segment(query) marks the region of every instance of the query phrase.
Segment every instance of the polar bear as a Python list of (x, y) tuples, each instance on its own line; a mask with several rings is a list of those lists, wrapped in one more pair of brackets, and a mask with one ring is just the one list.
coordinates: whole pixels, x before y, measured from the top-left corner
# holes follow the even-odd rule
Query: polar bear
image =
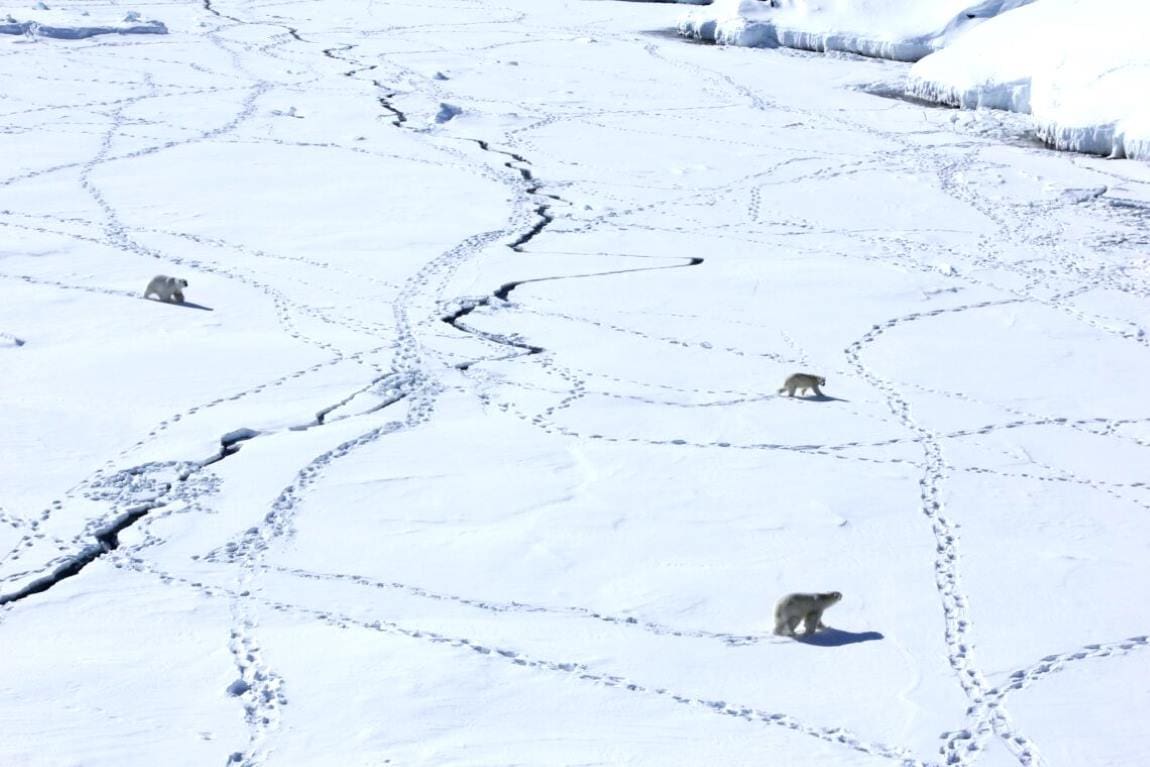
[(169, 302), (184, 303), (183, 289), (189, 285), (187, 280), (180, 278), (175, 278), (164, 275), (156, 275), (148, 284), (144, 294), (145, 299), (154, 293), (160, 301)]
[(824, 593), (794, 593), (786, 595), (777, 603), (775, 611), (775, 635), (794, 636), (797, 625), (801, 620), (805, 625), (805, 634), (809, 635), (827, 627), (822, 622), (823, 611), (841, 600), (843, 595), (839, 592), (828, 592)]
[(788, 392), (790, 397), (794, 397), (797, 388), (803, 395), (808, 389), (812, 389), (817, 397), (824, 397), (820, 387), (826, 385), (826, 381), (825, 377), (815, 375), (807, 373), (795, 373), (788, 377), (785, 382), (783, 387), (778, 390), (778, 393)]

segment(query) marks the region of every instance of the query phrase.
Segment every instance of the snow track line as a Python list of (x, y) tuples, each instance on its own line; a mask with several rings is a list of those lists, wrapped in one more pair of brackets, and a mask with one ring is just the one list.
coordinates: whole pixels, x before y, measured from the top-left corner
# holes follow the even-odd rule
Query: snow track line
[[(694, 348), (729, 354), (740, 357), (753, 357), (767, 359), (780, 363), (803, 365), (800, 360), (774, 352), (751, 352), (732, 346), (718, 346), (706, 341), (685, 341), (675, 336), (661, 336), (608, 322), (561, 312), (527, 309), (519, 309), (522, 313), (562, 319), (572, 322), (587, 324), (617, 333), (668, 344), (684, 348)], [(514, 283), (509, 283), (505, 293), (503, 288), (496, 292), (495, 297), (506, 299), (506, 294), (519, 285), (567, 278), (542, 278)], [(648, 267), (644, 268), (583, 275), (572, 275), (572, 277), (591, 277), (645, 271), (660, 270), (672, 267)], [(694, 266), (703, 263), (703, 258), (690, 258), (689, 263), (677, 266)]]
[(997, 734), (1023, 766), (1039, 765), (1036, 748), (1027, 738), (1014, 732), (1005, 711), (996, 705), (988, 705), (988, 684), (974, 662), (969, 619), (967, 615), (968, 597), (962, 592), (958, 566), (957, 535), (954, 524), (945, 514), (942, 490), (947, 465), (943, 455), (939, 436), (921, 425), (914, 419), (909, 402), (886, 380), (869, 370), (862, 360), (862, 351), (887, 330), (900, 324), (948, 313), (961, 312), (998, 305), (1001, 301), (988, 301), (929, 312), (916, 312), (876, 325), (844, 350), (849, 364), (855, 369), (857, 375), (883, 394), (891, 411), (904, 426), (915, 435), (923, 450), (922, 477), (919, 481), (921, 511), (930, 522), (935, 541), (935, 581), (942, 603), (948, 660), (971, 706), (966, 713), (975, 731), (965, 728), (943, 734), (944, 744), (941, 750), (946, 765), (968, 765), (979, 757), (991, 735)]
[[(380, 324), (351, 319), (333, 319), (329, 313), (290, 299), (266, 282), (252, 277), (248, 272), (201, 262), (197, 260), (168, 257), (170, 260), (188, 265), (197, 270), (237, 281), (267, 294), (275, 303), (282, 325), (292, 337), (331, 352), (342, 358), (344, 354), (332, 346), (311, 339), (296, 330), (288, 308), (326, 324), (376, 338), (384, 328)], [(124, 232), (156, 234), (187, 240), (197, 244), (233, 251), (249, 257), (304, 264), (323, 271), (332, 271), (353, 277), (358, 281), (369, 282), (386, 289), (398, 289), (396, 285), (365, 274), (306, 257), (277, 254), (191, 233), (145, 227), (134, 227)], [(0, 278), (17, 279), (33, 284), (146, 300), (139, 292), (75, 285), (28, 275), (0, 273)], [(117, 247), (97, 237), (37, 225), (0, 221), (0, 226), (54, 235), (109, 247)], [(51, 216), (36, 216), (0, 211), (0, 215), (8, 215), (28, 219), (40, 219), (62, 224), (74, 224), (90, 227), (101, 227), (98, 222), (82, 218), (63, 219)], [(187, 302), (183, 308), (206, 308)], [(348, 359), (358, 355), (345, 355)], [(172, 303), (171, 308), (181, 308)]]
[[(970, 166), (977, 148), (955, 161), (941, 160), (935, 162), (917, 146), (898, 133), (882, 132), (838, 115), (822, 115), (821, 119), (836, 123), (844, 127), (896, 142), (904, 147), (902, 152), (917, 170), (936, 174), (942, 191), (973, 209), (995, 224), (1006, 241), (1033, 247), (1034, 239), (1023, 238), (1023, 229), (1037, 227), (1033, 208), (1028, 208), (1025, 215), (1014, 217), (1013, 210), (998, 211), (956, 180), (959, 174)], [(1013, 295), (1022, 300), (1039, 304), (1060, 311), (1097, 330), (1150, 348), (1150, 332), (1133, 322), (1113, 320), (1108, 324), (1101, 318), (1076, 309), (1062, 300), (1044, 298), (1035, 294), (1034, 288), (1045, 284), (1047, 278), (1044, 273), (1020, 263), (995, 258), (993, 254), (1001, 252), (999, 244), (984, 237), (982, 249), (985, 255), (974, 261), (975, 268), (998, 269), (1029, 277), (1033, 281), (1022, 290), (998, 286), (965, 276), (966, 282), (982, 285)], [(784, 106), (764, 99), (726, 75), (699, 66), (671, 60), (662, 55), (657, 44), (646, 42), (643, 46), (648, 53), (672, 65), (692, 70), (715, 81), (722, 81), (750, 103), (753, 108), (766, 111), (773, 110), (809, 116), (809, 111)], [(1097, 282), (1095, 271), (1083, 269), (1064, 251), (1060, 232), (1041, 243), (1046, 250), (1054, 251), (1054, 261), (1067, 269), (1068, 273)], [(1118, 290), (1129, 292), (1128, 288), (1110, 285)], [(1049, 219), (1052, 211), (1046, 211), (1045, 219)], [(1104, 285), (1113, 281), (1101, 280)]]
[(240, 677), (227, 688), (229, 694), (240, 699), (244, 710), (244, 718), (249, 730), (249, 739), (246, 752), (232, 752), (228, 764), (246, 767), (260, 764), (267, 758), (269, 751), (268, 742), (281, 723), (281, 708), (287, 704), (284, 679), (264, 662), (261, 650), (253, 634), (257, 624), (242, 608), (242, 592), (233, 596), (232, 603), (233, 624), (229, 636), (228, 646)]
[[(389, 344), (350, 354), (346, 354), (330, 344), (309, 338), (295, 330), (289, 307), (298, 308), (302, 314), (311, 316), (325, 323), (374, 336), (378, 334), (381, 328), (357, 327), (358, 323), (332, 321), (324, 314), (290, 301), (267, 284), (247, 277), (234, 270), (224, 270), (209, 266), (201, 270), (221, 273), (225, 277), (234, 277), (240, 281), (271, 293), (281, 323), (292, 338), (318, 347), (334, 355), (331, 359), (291, 372), (236, 393), (196, 405), (181, 413), (174, 414), (153, 427), (146, 437), (120, 453), (120, 458), (143, 445), (177, 421), (203, 410), (251, 396), (314, 372), (348, 361), (369, 365), (377, 372), (370, 383), (319, 412), (324, 414), (345, 404), (356, 396), (367, 391), (390, 376), (395, 371), (385, 371), (375, 362), (366, 363), (362, 360), (394, 346)], [(137, 293), (115, 289), (73, 285), (54, 280), (39, 279), (29, 275), (13, 275), (0, 273), (0, 279), (10, 279), (67, 290), (73, 290), (127, 298), (134, 300), (146, 300)], [(25, 227), (0, 221), (0, 226), (10, 226), (47, 232), (43, 227)], [(100, 240), (67, 233), (59, 233), (66, 236), (102, 244)]]
[(1140, 635), (1125, 639), (1106, 643), (1091, 643), (1072, 651), (1048, 655), (1029, 666), (1010, 673), (1008, 682), (988, 691), (995, 700), (1000, 702), (1014, 692), (1028, 688), (1048, 676), (1063, 670), (1068, 666), (1080, 662), (1105, 658), (1123, 656), (1150, 648), (1150, 636)]
[[(52, 234), (98, 245), (117, 248), (129, 253), (158, 260), (164, 259), (195, 270), (233, 280), (263, 293), (271, 299), (281, 326), (290, 337), (333, 354), (341, 359), (348, 356), (332, 344), (311, 338), (297, 329), (293, 310), (326, 324), (337, 326), (347, 330), (375, 335), (375, 331), (362, 325), (357, 328), (353, 322), (337, 322), (318, 310), (290, 299), (268, 282), (254, 278), (242, 271), (196, 260), (171, 256), (138, 244), (123, 231), (120, 238), (111, 240), (39, 226), (0, 221), (0, 226)], [(134, 300), (146, 300), (140, 294), (123, 290), (75, 285), (26, 275), (12, 275), (0, 273), (0, 278), (17, 279), (30, 283), (56, 287), (60, 289), (81, 291), (130, 298)], [(207, 308), (189, 302), (181, 306), (150, 301), (171, 308)]]
[[(291, 524), (304, 492), (314, 484), (328, 465), (362, 447), (372, 443), (381, 437), (407, 428), (411, 423), (391, 421), (357, 435), (318, 455), (297, 472), (293, 481), (280, 492), (259, 524), (248, 529), (235, 540), (213, 550), (201, 558), (206, 561), (237, 563), (251, 570), (276, 538), (291, 535)], [(390, 405), (403, 401), (404, 397), (397, 397)]]
[[(172, 256), (142, 245), (133, 239), (120, 221), (116, 212), (89, 178), (93, 169), (107, 161), (112, 141), (122, 123), (122, 108), (114, 113), (112, 125), (105, 134), (100, 150), (84, 167), (80, 177), (81, 186), (87, 191), (104, 213), (105, 221), (103, 226), (106, 243), (127, 252), (158, 260), (167, 260), (202, 271), (235, 279), (265, 292), (275, 300), (282, 321), (292, 336), (343, 356), (333, 345), (309, 339), (291, 328), (293, 324), (288, 307), (293, 304), (277, 290), (266, 283), (241, 274), (236, 270)], [(129, 159), (144, 156), (175, 147), (210, 140), (232, 132), (254, 114), (256, 101), (272, 88), (271, 84), (261, 81), (250, 89), (238, 113), (229, 121), (192, 138), (168, 142), (124, 155), (121, 159)], [(305, 307), (303, 313), (311, 313)]]
[[(252, 593), (194, 581), (162, 572), (140, 559), (121, 560), (120, 565), (193, 588), (206, 597), (251, 601), (284, 613), (318, 620), (339, 629), (359, 629), (416, 640), (452, 649), (469, 651), (487, 660), (562, 676), (586, 683), (652, 699), (663, 699), (712, 715), (732, 717), (749, 723), (782, 728), (855, 751), (895, 761), (902, 767), (939, 767), (933, 763), (914, 758), (906, 749), (866, 740), (844, 728), (807, 725), (789, 714), (764, 710), (726, 701), (678, 693), (665, 687), (640, 683), (624, 676), (594, 671), (586, 664), (535, 658), (513, 649), (486, 645), (465, 637), (456, 637), (404, 626), (388, 620), (368, 620), (333, 611), (317, 609), (258, 596)], [(246, 766), (257, 764), (263, 759), (240, 753), (235, 761)], [(270, 685), (278, 691), (283, 683), (277, 679)], [(294, 572), (287, 568), (266, 568), (289, 573)]]
[(266, 570), (290, 575), (309, 580), (346, 582), (367, 588), (401, 592), (424, 599), (454, 603), (489, 612), (502, 614), (509, 613), (544, 614), (581, 618), (624, 627), (631, 627), (656, 635), (716, 640), (731, 646), (753, 645), (767, 637), (759, 635), (737, 634), (691, 629), (683, 629), (629, 616), (609, 615), (586, 607), (574, 606), (555, 607), (514, 601), (506, 602), (465, 597), (438, 592), (405, 583), (382, 581), (357, 575), (338, 573), (323, 573), (281, 566), (264, 566)]
[(598, 686), (610, 688), (649, 698), (660, 698), (711, 714), (741, 719), (749, 723), (779, 727), (829, 743), (842, 746), (851, 750), (896, 761), (903, 767), (933, 767), (930, 763), (915, 758), (905, 749), (865, 740), (845, 728), (811, 726), (785, 713), (767, 711), (719, 699), (707, 699), (631, 680), (623, 676), (606, 673), (595, 673), (582, 664), (539, 659), (510, 650), (491, 647), (473, 642), (469, 639), (410, 629), (389, 621), (363, 621), (350, 617), (317, 611), (317, 617), (329, 624), (340, 627), (352, 626), (471, 651), (490, 659), (571, 678)]

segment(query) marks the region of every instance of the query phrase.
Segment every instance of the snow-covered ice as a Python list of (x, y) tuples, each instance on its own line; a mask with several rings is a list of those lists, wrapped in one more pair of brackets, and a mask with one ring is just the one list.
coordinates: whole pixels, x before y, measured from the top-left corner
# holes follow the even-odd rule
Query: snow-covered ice
[(678, 19), (678, 32), (687, 37), (728, 45), (771, 48), (780, 46), (824, 52), (840, 51), (915, 63), (904, 88), (911, 97), (966, 109), (993, 108), (1033, 114), (1036, 134), (1053, 148), (1136, 159), (1150, 158), (1150, 48), (1144, 45), (1150, 14), (1140, 0), (987, 0), (972, 4), (967, 0), (779, 0), (717, 0), (712, 5), (687, 12)]
[[(861, 87), (902, 82), (909, 67), (899, 62), (696, 45), (671, 35), (681, 5), (543, 0), (274, 4), (216, 0), (134, 6), (142, 18), (164, 18), (169, 35), (0, 42), (0, 715), (0, 764), (42, 767), (422, 765), (1133, 765), (1150, 750), (1150, 612), (1138, 589), (1150, 579), (1150, 417), (1140, 383), (1150, 378), (1150, 166), (1043, 149), (1010, 114), (980, 110), (966, 118)], [(824, 617), (831, 628), (803, 642), (772, 636), (772, 605), (785, 592), (830, 590), (845, 595)], [(825, 399), (778, 396), (777, 389), (796, 370), (826, 376)], [(185, 305), (142, 298), (155, 273), (188, 279)]]
[(95, 6), (94, 12), (81, 3), (71, 4), (67, 7), (53, 7), (40, 2), (26, 7), (0, 7), (0, 34), (25, 35), (37, 37), (67, 39), (79, 39), (108, 34), (167, 34), (168, 30), (164, 22), (153, 19), (143, 19), (138, 11), (126, 11), (117, 6)]
[(1145, 39), (1150, 27), (1150, 10), (1138, 0), (1104, 0), (1095, 3), (1078, 0), (1042, 0), (1004, 15), (961, 38), (953, 45), (913, 66), (907, 88), (912, 95), (963, 108), (986, 107), (1032, 113), (1039, 137), (1056, 148), (1121, 157), (1150, 160), (1150, 50)]
[(758, 0), (716, 0), (712, 5), (686, 13), (679, 21), (679, 30), (683, 35), (721, 44), (756, 47), (787, 47), (818, 51), (839, 51), (904, 61), (915, 61), (939, 49), (969, 29), (1005, 10), (1024, 4), (1032, 0), (985, 0), (975, 3), (970, 0), (779, 0), (769, 3)]

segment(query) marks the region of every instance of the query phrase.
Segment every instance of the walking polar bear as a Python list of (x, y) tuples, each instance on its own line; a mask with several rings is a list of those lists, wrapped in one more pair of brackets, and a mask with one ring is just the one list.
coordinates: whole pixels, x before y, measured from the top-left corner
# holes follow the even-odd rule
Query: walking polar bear
[(786, 595), (776, 604), (774, 634), (794, 637), (796, 628), (800, 622), (804, 622), (806, 635), (814, 634), (817, 630), (826, 628), (822, 621), (823, 611), (841, 600), (843, 595), (838, 591), (822, 593), (794, 593)]
[(788, 377), (785, 382), (783, 387), (778, 390), (778, 393), (788, 392), (790, 397), (794, 397), (796, 389), (803, 395), (809, 389), (813, 390), (817, 397), (825, 397), (819, 386), (826, 386), (826, 381), (825, 377), (815, 375), (807, 373), (795, 373)]
[(189, 283), (186, 279), (170, 277), (165, 275), (156, 275), (148, 284), (144, 294), (145, 299), (154, 294), (160, 301), (169, 302), (184, 303), (183, 289), (187, 287)]

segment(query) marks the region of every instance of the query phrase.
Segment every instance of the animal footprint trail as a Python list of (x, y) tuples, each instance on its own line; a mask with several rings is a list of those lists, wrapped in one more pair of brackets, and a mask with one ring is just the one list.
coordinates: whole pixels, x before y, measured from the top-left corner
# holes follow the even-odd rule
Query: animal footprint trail
[[(172, 414), (152, 427), (145, 438), (137, 441), (131, 446), (120, 452), (118, 458), (123, 459), (136, 450), (144, 446), (175, 425), (199, 413), (254, 397), (292, 381), (302, 379), (311, 374), (350, 361), (356, 362), (365, 357), (370, 357), (392, 348), (391, 344), (358, 352), (347, 356), (339, 356), (295, 370), (247, 389), (243, 389), (215, 399), (195, 405), (181, 412)], [(337, 403), (317, 412), (313, 423), (290, 428), (305, 428), (310, 425), (323, 425), (328, 414), (350, 401), (360, 394), (373, 389), (391, 374), (383, 374)], [(109, 459), (107, 466), (113, 465), (114, 461)]]
[(1087, 661), (1095, 661), (1111, 657), (1121, 657), (1150, 648), (1150, 636), (1140, 635), (1112, 642), (1087, 644), (1076, 650), (1048, 655), (1027, 667), (1011, 672), (1007, 682), (987, 692), (995, 701), (1001, 701), (1014, 692), (1025, 689), (1053, 674), (1057, 673), (1074, 664)]
[(1129, 418), (1091, 417), (1073, 418), (1040, 414), (999, 403), (991, 403), (976, 397), (960, 392), (947, 391), (907, 382), (906, 386), (925, 393), (957, 401), (970, 403), (985, 407), (995, 407), (1011, 415), (1017, 416), (1016, 420), (1001, 424), (989, 424), (973, 429), (955, 431), (944, 435), (948, 438), (987, 433), (999, 429), (1019, 428), (1026, 426), (1050, 426), (1065, 427), (1088, 434), (1115, 437), (1143, 447), (1150, 447), (1150, 441), (1120, 434), (1122, 426), (1150, 424), (1150, 418)]
[[(957, 536), (953, 524), (944, 513), (941, 489), (945, 476), (945, 463), (938, 437), (915, 421), (908, 402), (895, 390), (894, 386), (871, 371), (862, 360), (862, 350), (876, 341), (885, 328), (923, 317), (922, 313), (914, 313), (874, 327), (845, 350), (848, 362), (859, 376), (883, 394), (891, 411), (904, 426), (915, 435), (923, 451), (923, 474), (919, 481), (919, 500), (921, 512), (929, 521), (935, 541), (935, 583), (941, 599), (945, 623), (945, 637), (949, 661), (965, 694), (977, 709), (986, 698), (986, 681), (974, 664), (971, 651), (970, 624), (967, 614), (968, 599), (961, 589), (958, 570)], [(988, 733), (979, 731), (977, 738), (946, 736), (942, 752), (947, 765), (965, 765), (984, 749)], [(995, 711), (996, 721), (1001, 720), (1001, 713)]]
[(357, 575), (337, 573), (322, 573), (281, 566), (265, 566), (261, 569), (292, 575), (309, 580), (325, 580), (352, 583), (361, 587), (403, 592), (424, 599), (454, 603), (493, 613), (527, 613), (572, 616), (635, 629), (658, 635), (718, 640), (725, 644), (739, 646), (756, 643), (761, 637), (720, 632), (678, 628), (634, 617), (605, 614), (586, 607), (572, 606), (557, 607), (538, 605), (515, 601), (511, 602), (471, 598), (428, 590), (418, 586), (397, 582), (381, 581)]
[[(848, 454), (847, 450), (860, 445), (822, 446), (813, 444), (739, 443), (723, 440), (705, 442), (679, 437), (660, 438), (633, 436), (622, 436), (605, 433), (579, 430), (548, 418), (544, 414), (553, 414), (563, 409), (557, 406), (546, 408), (543, 412), (535, 413), (526, 412), (513, 401), (496, 401), (489, 397), (495, 406), (546, 432), (574, 438), (598, 440), (605, 442), (698, 449), (722, 449), (756, 451), (785, 451), (830, 458), (837, 460), (873, 464), (907, 464), (918, 466), (919, 462), (902, 458), (873, 458), (868, 456)], [(576, 386), (562, 399), (563, 408), (569, 407), (572, 402), (585, 396), (581, 386)]]
[(248, 529), (235, 540), (204, 555), (204, 561), (238, 562), (249, 568), (260, 558), (274, 540), (291, 533), (291, 524), (301, 502), (303, 492), (316, 482), (328, 465), (358, 448), (372, 443), (384, 435), (396, 432), (406, 426), (401, 422), (391, 421), (383, 425), (363, 433), (316, 457), (297, 473), (295, 480), (281, 492), (273, 502), (270, 510), (259, 524)]
[[(622, 675), (596, 671), (586, 664), (574, 661), (558, 661), (530, 656), (511, 648), (492, 646), (468, 638), (408, 627), (386, 619), (364, 619), (333, 611), (308, 607), (261, 597), (249, 591), (194, 583), (188, 579), (164, 573), (137, 559), (130, 565), (137, 569), (195, 589), (208, 598), (228, 598), (245, 605), (260, 604), (279, 612), (319, 621), (342, 630), (357, 629), (410, 639), (454, 650), (463, 650), (490, 661), (514, 667), (558, 675), (628, 694), (669, 701), (703, 713), (740, 719), (751, 724), (778, 727), (861, 753), (890, 759), (905, 767), (935, 767), (932, 763), (915, 758), (907, 749), (867, 740), (842, 727), (809, 725), (786, 713), (764, 710), (731, 702), (676, 692), (666, 687), (640, 683)], [(266, 692), (255, 696), (265, 704), (246, 714), (252, 716), (252, 752), (240, 754), (243, 764), (261, 764), (266, 752), (259, 747), (277, 724), (278, 709), (286, 703), (283, 680), (265, 671), (267, 677)], [(254, 621), (246, 616), (233, 631), (230, 646), (240, 668), (242, 684), (233, 683), (237, 695), (249, 696), (248, 677), (255, 678), (261, 665), (258, 656), (248, 658)], [(317, 574), (290, 568), (262, 567), (271, 570), (307, 577), (315, 577), (354, 581), (356, 576)]]
[[(42, 226), (13, 224), (9, 222), (2, 225), (65, 236), (81, 241), (102, 245), (111, 245), (135, 254), (158, 260), (167, 260), (206, 273), (213, 274), (242, 283), (263, 293), (271, 299), (280, 325), (290, 337), (329, 352), (339, 357), (348, 356), (332, 343), (310, 337), (298, 329), (299, 315), (310, 317), (329, 325), (376, 335), (376, 331), (358, 322), (341, 322), (314, 308), (288, 299), (285, 294), (266, 282), (237, 269), (220, 266), (197, 260), (166, 255), (136, 243), (125, 235), (120, 242), (110, 242), (104, 239), (62, 231), (55, 231)], [(30, 283), (72, 290), (143, 300), (138, 292), (70, 284), (58, 281), (39, 278), (29, 275), (12, 275), (0, 273), (0, 278), (17, 279)]]
[[(191, 267), (203, 272), (212, 273), (239, 280), (268, 294), (274, 300), (282, 322), (290, 334), (304, 341), (341, 354), (333, 345), (308, 338), (294, 329), (294, 322), (289, 307), (294, 305), (270, 285), (239, 273), (235, 270), (161, 253), (134, 240), (120, 220), (118, 214), (90, 178), (95, 168), (109, 161), (113, 140), (123, 126), (123, 107), (114, 112), (111, 126), (105, 133), (98, 153), (81, 168), (80, 183), (100, 208), (104, 216), (103, 230), (105, 240), (95, 240), (150, 259), (165, 260)], [(232, 132), (255, 113), (255, 106), (259, 98), (272, 87), (267, 83), (259, 83), (250, 89), (242, 104), (240, 111), (224, 124), (204, 132), (198, 136), (158, 146), (152, 146), (115, 158), (120, 160), (142, 157), (175, 147), (211, 140)], [(128, 295), (126, 291), (90, 289), (94, 292)], [(318, 316), (323, 321), (330, 321), (305, 306), (300, 311)], [(152, 97), (143, 94), (136, 101)], [(83, 239), (91, 239), (80, 235), (69, 235)]]
[[(137, 300), (141, 298), (138, 292), (65, 283), (61, 281), (36, 277), (32, 275), (0, 273), (0, 279), (19, 281), (28, 284), (54, 288), (62, 290), (78, 291), (101, 295), (123, 297)], [(19, 342), (13, 345), (23, 346), (24, 342), (19, 339), (14, 339)]]
[(404, 627), (389, 621), (362, 621), (348, 616), (320, 613), (319, 617), (326, 622), (343, 627), (355, 626), (470, 651), (491, 659), (526, 668), (568, 676), (581, 681), (633, 694), (664, 699), (711, 714), (741, 719), (750, 723), (781, 727), (811, 737), (864, 753), (893, 759), (905, 767), (928, 767), (928, 763), (914, 758), (904, 749), (865, 740), (843, 728), (810, 726), (785, 713), (766, 711), (721, 700), (706, 699), (686, 694), (679, 694), (667, 688), (642, 684), (620, 675), (593, 672), (589, 667), (579, 663), (554, 661), (530, 657), (513, 650), (488, 647), (466, 638), (454, 637)]
[(239, 676), (227, 687), (227, 694), (238, 699), (242, 704), (249, 737), (247, 751), (239, 754), (240, 758), (232, 761), (248, 765), (260, 765), (268, 758), (270, 736), (281, 727), (282, 709), (288, 703), (283, 679), (263, 662), (262, 652), (253, 634), (256, 624), (246, 613), (241, 597), (237, 597), (233, 602), (233, 623), (228, 644)]
[[(45, 562), (41, 568), (0, 576), (0, 583), (21, 581), (44, 572), (55, 572), (54, 576), (46, 576), (45, 583), (52, 585), (62, 578), (77, 574), (81, 568), (108, 548), (97, 551), (84, 541), (96, 537), (110, 524), (100, 520), (90, 521), (82, 534), (73, 537), (71, 541), (37, 532), (41, 525), (49, 520), (60, 509), (58, 504), (45, 510), (39, 519), (27, 523), (27, 531), (0, 560), (19, 559), (21, 550), (38, 538), (50, 540), (61, 554), (55, 559)], [(337, 357), (234, 394), (192, 407), (181, 413), (174, 414), (153, 427), (148, 436), (125, 449), (77, 486), (64, 493), (66, 499), (80, 493), (90, 500), (111, 501), (112, 497), (93, 489), (105, 487), (117, 477), (138, 474), (143, 470), (138, 467), (118, 471), (114, 469), (116, 463), (176, 424), (201, 411), (260, 393), (281, 383), (341, 362), (343, 358)], [(350, 396), (353, 398), (364, 391), (378, 389), (383, 400), (362, 415), (369, 415), (402, 399), (407, 390), (402, 376), (387, 384), (393, 376), (383, 376)], [(146, 464), (145, 467), (186, 466), (180, 473), (184, 496), (192, 483), (188, 478), (200, 469), (236, 452), (239, 445), (227, 444), (225, 439), (219, 454), (198, 463), (179, 462)], [(332, 408), (317, 413), (313, 425), (322, 425), (330, 411), (338, 407), (339, 403)], [(349, 356), (347, 360), (387, 349), (389, 345)], [(349, 418), (352, 414), (337, 415), (334, 421)], [(78, 568), (77, 561), (84, 561)]]

